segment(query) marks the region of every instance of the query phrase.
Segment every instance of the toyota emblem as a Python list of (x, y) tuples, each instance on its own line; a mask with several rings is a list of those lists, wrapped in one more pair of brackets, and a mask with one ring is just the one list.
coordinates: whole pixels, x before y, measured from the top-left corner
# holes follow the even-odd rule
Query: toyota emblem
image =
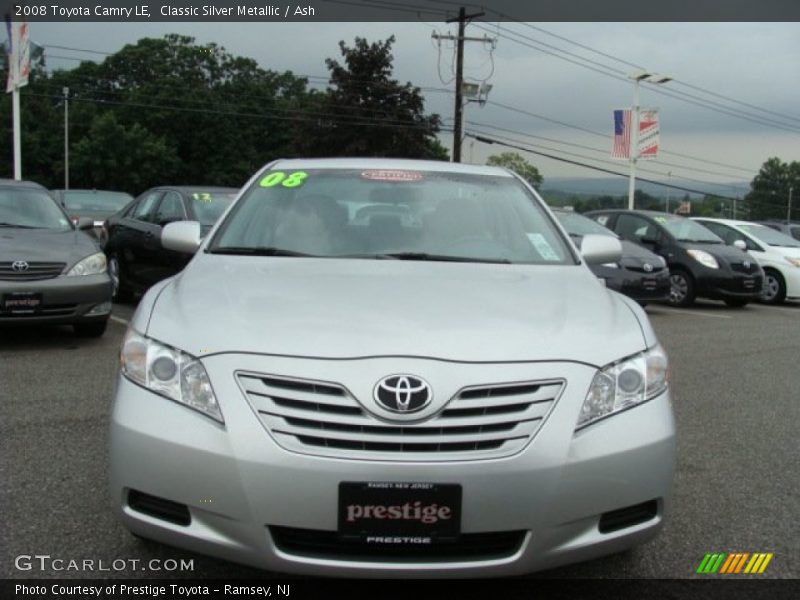
[(748, 270), (750, 269), (751, 265), (750, 261), (745, 260), (743, 263), (744, 268)]
[(12, 270), (18, 272), (22, 272), (27, 271), (29, 267), (29, 262), (22, 260), (17, 260), (12, 263)]
[(382, 378), (376, 385), (373, 392), (374, 399), (382, 407), (392, 412), (405, 413), (418, 411), (428, 405), (432, 399), (432, 390), (429, 384), (419, 377), (408, 375), (393, 375)]
[(645, 272), (649, 272), (648, 273), (653, 271), (653, 266), (649, 263), (644, 263), (642, 267)]

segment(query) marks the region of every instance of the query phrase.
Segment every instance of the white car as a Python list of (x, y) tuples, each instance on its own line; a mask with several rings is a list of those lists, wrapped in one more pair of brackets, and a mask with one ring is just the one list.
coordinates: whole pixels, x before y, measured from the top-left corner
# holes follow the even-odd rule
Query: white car
[(754, 257), (765, 272), (765, 279), (763, 301), (769, 304), (778, 304), (786, 300), (800, 300), (800, 242), (791, 237), (764, 225), (745, 221), (724, 219), (693, 218), (731, 245), (742, 246)]

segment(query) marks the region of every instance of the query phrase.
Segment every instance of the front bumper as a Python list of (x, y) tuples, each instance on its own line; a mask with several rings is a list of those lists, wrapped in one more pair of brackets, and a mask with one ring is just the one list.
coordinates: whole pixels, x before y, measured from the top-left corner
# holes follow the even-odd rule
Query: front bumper
[(736, 299), (740, 300), (757, 301), (761, 296), (763, 291), (764, 279), (763, 273), (757, 273), (750, 275), (708, 269), (704, 269), (702, 275), (696, 279), (698, 296), (716, 300)]
[(623, 294), (637, 301), (665, 301), (669, 298), (671, 286), (670, 282), (669, 271), (665, 269), (655, 273), (648, 274), (629, 270), (624, 268), (614, 269), (607, 268), (608, 274), (605, 278), (606, 284), (608, 288)]
[[(483, 364), (445, 365), (420, 359), (369, 359), (346, 361), (323, 361), (235, 355), (217, 355), (203, 359), (225, 418), (224, 426), (192, 410), (147, 391), (120, 376), (112, 413), (110, 443), (110, 490), (122, 522), (133, 532), (169, 544), (274, 571), (343, 576), (409, 576), (432, 577), (497, 576), (520, 574), (619, 551), (652, 538), (661, 527), (670, 492), (675, 454), (674, 422), (668, 393), (574, 433), (575, 422), (595, 369), (574, 363)], [(319, 380), (344, 382), (366, 372), (413, 372), (435, 383), (439, 369), (461, 372), (462, 384), (563, 378), (568, 384), (531, 442), (522, 451), (503, 459), (426, 462), (329, 458), (282, 449), (258, 419), (235, 381), (234, 371), (247, 370), (298, 377), (313, 371)], [(505, 554), (454, 560), (410, 557), (401, 560), (342, 557), (334, 551), (300, 552), (279, 548), (270, 527), (336, 532), (338, 489), (342, 481), (382, 481), (452, 483), (463, 486), (461, 533), (521, 532), (520, 544)], [(187, 506), (190, 524), (176, 524), (131, 508), (128, 499), (131, 490)], [(602, 534), (598, 526), (602, 513), (653, 501), (657, 512), (645, 522)]]
[(111, 281), (108, 275), (104, 274), (80, 276), (63, 276), (35, 281), (0, 281), (0, 299), (7, 294), (18, 293), (42, 293), (42, 304), (30, 313), (22, 314), (3, 311), (0, 304), (0, 325), (9, 324), (65, 324), (107, 319), (111, 310)]

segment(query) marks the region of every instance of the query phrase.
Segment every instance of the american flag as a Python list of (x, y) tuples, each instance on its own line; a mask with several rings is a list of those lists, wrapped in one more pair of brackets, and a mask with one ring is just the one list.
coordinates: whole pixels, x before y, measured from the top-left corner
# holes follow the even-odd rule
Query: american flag
[(630, 151), (631, 113), (630, 109), (613, 110), (614, 118), (614, 139), (612, 153), (612, 158), (626, 159), (630, 159)]

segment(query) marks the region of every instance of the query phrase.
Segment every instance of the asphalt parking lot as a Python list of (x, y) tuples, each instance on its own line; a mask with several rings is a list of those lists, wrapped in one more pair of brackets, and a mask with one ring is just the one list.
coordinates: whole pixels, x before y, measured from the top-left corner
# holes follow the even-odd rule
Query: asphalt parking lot
[[(536, 575), (549, 577), (672, 578), (691, 577), (707, 552), (774, 552), (774, 557), (763, 577), (792, 578), (800, 577), (800, 504), (797, 493), (800, 470), (797, 435), (800, 418), (800, 303), (774, 307), (754, 305), (738, 310), (715, 303), (699, 303), (688, 311), (653, 305), (647, 310), (672, 363), (672, 388), (678, 432), (678, 460), (672, 511), (659, 538), (633, 551)], [(133, 306), (115, 305), (113, 320), (103, 338), (92, 340), (74, 338), (70, 327), (0, 331), (0, 510), (4, 520), (0, 535), (0, 577), (92, 577), (92, 573), (47, 569), (17, 570), (14, 559), (21, 555), (49, 555), (54, 558), (102, 560), (106, 566), (119, 559), (193, 559), (193, 572), (153, 572), (131, 567), (95, 574), (104, 577), (207, 577), (226, 578), (264, 576), (263, 572), (135, 539), (114, 520), (106, 487), (108, 414), (117, 365), (117, 351)]]

